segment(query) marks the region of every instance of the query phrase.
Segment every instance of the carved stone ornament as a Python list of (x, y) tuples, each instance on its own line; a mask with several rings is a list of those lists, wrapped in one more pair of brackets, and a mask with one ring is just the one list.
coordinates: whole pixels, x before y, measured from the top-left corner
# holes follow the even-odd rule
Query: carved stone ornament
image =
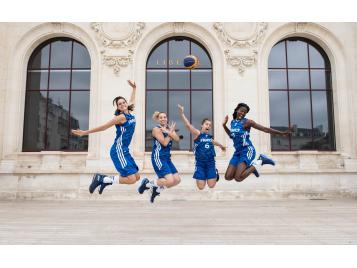
[(295, 31), (298, 32), (305, 32), (306, 30), (307, 24), (309, 23), (305, 22), (296, 22), (295, 25)]
[(119, 48), (123, 48), (134, 45), (138, 41), (142, 35), (142, 32), (146, 24), (142, 22), (121, 23), (117, 23), (105, 22), (106, 23), (97, 22), (91, 23), (91, 27), (96, 33), (101, 42), (101, 44), (105, 47), (118, 49)]
[(184, 31), (184, 22), (173, 22), (172, 24), (173, 32), (176, 33), (183, 33)]
[(244, 48), (256, 46), (258, 42), (262, 39), (267, 29), (268, 23), (264, 22), (254, 23), (256, 22), (244, 23), (224, 23), (216, 22), (213, 26), (214, 30), (216, 31), (219, 38), (226, 44), (231, 47), (235, 47)]
[(119, 75), (120, 69), (120, 67), (126, 67), (132, 60), (132, 56), (134, 52), (131, 50), (128, 51), (128, 56), (113, 56), (105, 55), (103, 50), (101, 53), (102, 53), (102, 60), (105, 65), (113, 68), (115, 75)]
[(225, 50), (224, 52), (226, 57), (227, 62), (234, 67), (237, 67), (240, 74), (243, 74), (246, 68), (251, 66), (256, 63), (256, 59), (257, 51), (254, 50), (252, 55), (250, 56), (232, 56), (229, 50)]

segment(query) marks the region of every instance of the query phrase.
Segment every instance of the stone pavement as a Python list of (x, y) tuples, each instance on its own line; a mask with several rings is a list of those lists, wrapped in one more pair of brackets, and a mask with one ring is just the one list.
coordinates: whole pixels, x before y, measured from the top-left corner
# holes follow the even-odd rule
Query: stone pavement
[(43, 200), (30, 201), (26, 200), (0, 201), (0, 244), (118, 244), (122, 245), (137, 244), (272, 244), (357, 244), (357, 199), (317, 200), (267, 200), (209, 201), (166, 201), (158, 199), (155, 204), (143, 201), (93, 200), (75, 200), (55, 201)]

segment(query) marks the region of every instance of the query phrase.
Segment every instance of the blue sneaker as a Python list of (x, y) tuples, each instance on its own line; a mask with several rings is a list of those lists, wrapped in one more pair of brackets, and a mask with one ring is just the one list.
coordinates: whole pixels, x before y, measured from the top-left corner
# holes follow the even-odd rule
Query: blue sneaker
[(138, 190), (139, 194), (143, 194), (145, 191), (146, 190), (150, 189), (150, 188), (146, 186), (149, 181), (147, 178), (144, 178), (141, 182), (139, 187)]
[(220, 177), (219, 178), (219, 173), (217, 168), (216, 170), (216, 176), (217, 174), (216, 178), (216, 182), (218, 182)]
[(258, 159), (258, 160), (262, 160), (262, 165), (267, 164), (273, 165), (274, 167), (275, 163), (276, 162), (272, 161), (274, 160), (265, 155), (261, 154), (260, 155)]
[(257, 177), (261, 176), (260, 175), (256, 169), (253, 170), (255, 171), (251, 172)]
[(89, 192), (92, 194), (98, 186), (102, 184), (103, 182), (103, 177), (104, 179), (105, 175), (98, 174), (94, 174), (92, 181), (89, 187)]
[(112, 185), (114, 183), (101, 183), (98, 193), (99, 191), (99, 194), (102, 194), (104, 190), (105, 187), (109, 185)]
[(151, 189), (151, 193), (150, 200), (151, 203), (155, 203), (154, 202), (155, 197), (160, 195), (159, 191), (158, 193), (157, 191), (158, 187), (157, 186), (153, 186)]

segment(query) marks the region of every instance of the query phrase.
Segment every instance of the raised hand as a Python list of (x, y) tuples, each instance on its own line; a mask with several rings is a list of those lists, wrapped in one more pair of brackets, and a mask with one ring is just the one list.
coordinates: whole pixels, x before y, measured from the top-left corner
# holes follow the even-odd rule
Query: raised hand
[(171, 133), (175, 132), (176, 122), (172, 122), (170, 123), (168, 129), (169, 127), (169, 132)]
[(135, 81), (127, 80), (128, 84), (134, 89), (136, 89), (136, 85)]
[(178, 104), (178, 106), (180, 113), (182, 113), (183, 115), (184, 111), (184, 107), (182, 105)]
[(71, 133), (77, 136), (81, 136), (79, 137), (86, 135), (85, 131), (78, 129), (75, 130), (73, 129), (72, 128)]

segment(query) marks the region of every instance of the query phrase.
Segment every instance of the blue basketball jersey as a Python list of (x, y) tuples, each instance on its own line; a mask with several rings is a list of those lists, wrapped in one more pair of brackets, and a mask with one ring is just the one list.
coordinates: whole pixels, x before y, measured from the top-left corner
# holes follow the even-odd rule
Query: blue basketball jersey
[[(170, 152), (172, 144), (172, 141), (171, 141), (166, 145), (168, 146), (163, 146), (154, 136), (153, 138), (153, 142), (152, 157), (170, 157)], [(162, 132), (165, 139), (168, 135), (168, 134), (163, 132)], [(159, 124), (157, 127), (157, 128), (161, 128)]]
[(234, 119), (231, 122), (231, 128), (230, 133), (231, 131), (230, 137), (233, 141), (236, 151), (238, 151), (245, 147), (250, 146), (252, 146), (252, 143), (250, 139), (250, 128), (248, 129), (244, 129), (244, 126), (248, 119), (244, 118), (242, 120)]
[(201, 134), (194, 140), (194, 147), (193, 152), (195, 156), (196, 161), (205, 161), (203, 162), (210, 161), (214, 161), (214, 157), (216, 156), (214, 148), (213, 139), (212, 135), (203, 133), (199, 133)]
[[(129, 113), (130, 114), (123, 113), (127, 121), (122, 125), (115, 125), (116, 129), (116, 136), (115, 141), (119, 147), (120, 146), (123, 150), (123, 152), (129, 151), (129, 145), (132, 139), (134, 132), (136, 123), (135, 116)], [(119, 115), (118, 111), (117, 113), (116, 111), (115, 115)]]

